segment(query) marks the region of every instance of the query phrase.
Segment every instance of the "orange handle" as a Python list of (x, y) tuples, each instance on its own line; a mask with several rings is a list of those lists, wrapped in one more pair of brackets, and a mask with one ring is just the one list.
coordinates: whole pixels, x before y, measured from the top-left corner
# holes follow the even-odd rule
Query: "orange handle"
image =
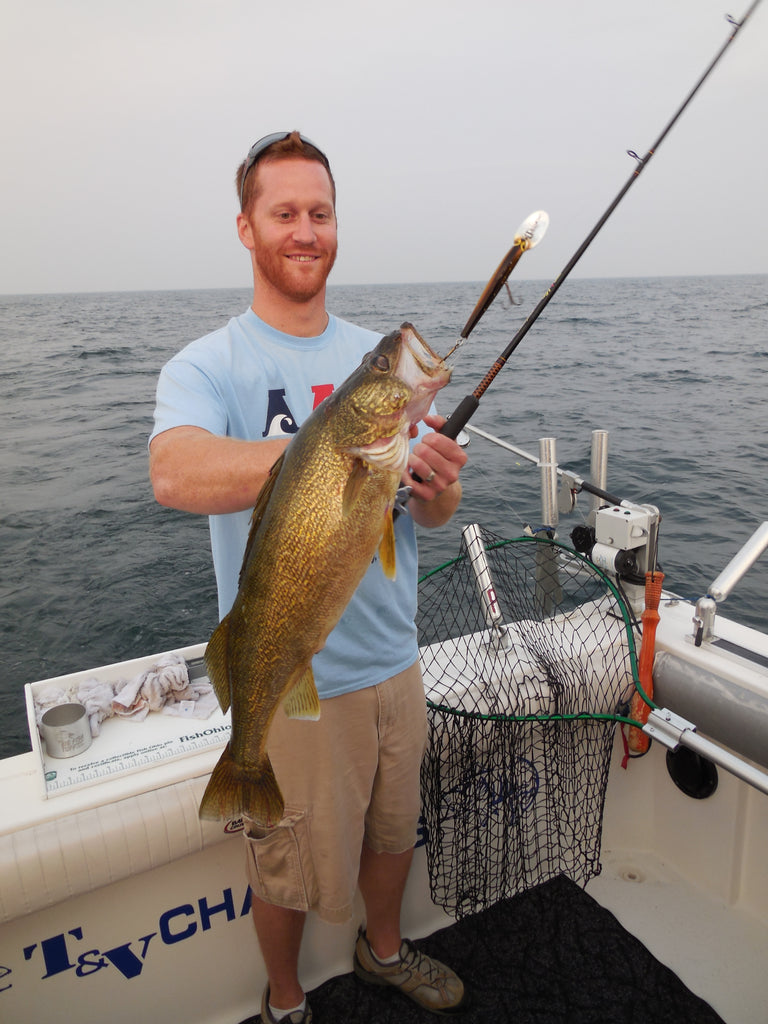
[[(655, 639), (657, 626), (660, 620), (658, 609), (661, 597), (664, 574), (660, 572), (648, 572), (646, 576), (645, 599), (645, 608), (641, 617), (643, 629), (640, 653), (638, 663), (638, 677), (643, 690), (649, 699), (653, 697), (653, 678), (652, 674), (655, 652)], [(650, 706), (636, 689), (631, 701), (629, 716), (644, 725), (647, 721), (650, 713)], [(628, 743), (630, 750), (635, 754), (642, 754), (648, 750), (650, 738), (640, 729), (632, 725), (629, 730)]]

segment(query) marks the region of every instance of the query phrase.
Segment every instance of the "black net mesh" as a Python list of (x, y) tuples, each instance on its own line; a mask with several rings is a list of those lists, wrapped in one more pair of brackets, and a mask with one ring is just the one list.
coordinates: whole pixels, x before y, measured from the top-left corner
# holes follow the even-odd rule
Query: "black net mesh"
[(472, 526), (458, 557), (420, 581), (418, 622), (422, 669), (427, 693), (430, 725), (428, 749), (422, 768), (424, 831), (433, 901), (459, 918), (563, 873), (581, 885), (598, 872), (602, 816), (615, 724), (625, 711), (636, 677), (634, 637), (626, 606), (610, 580), (579, 554), (553, 541), (528, 537), (504, 542)]

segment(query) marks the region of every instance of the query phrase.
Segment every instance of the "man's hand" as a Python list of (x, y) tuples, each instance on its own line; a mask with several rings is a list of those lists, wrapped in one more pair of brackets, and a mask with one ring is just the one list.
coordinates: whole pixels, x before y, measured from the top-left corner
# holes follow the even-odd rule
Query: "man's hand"
[[(414, 448), (409, 459), (408, 470), (403, 481), (411, 487), (412, 497), (410, 509), (414, 521), (425, 527), (441, 526), (450, 519), (458, 506), (462, 491), (458, 475), (467, 461), (467, 454), (454, 440), (438, 432), (446, 421), (444, 416), (427, 415), (423, 422), (435, 432), (426, 434)], [(413, 473), (418, 475), (420, 482), (413, 478)]]

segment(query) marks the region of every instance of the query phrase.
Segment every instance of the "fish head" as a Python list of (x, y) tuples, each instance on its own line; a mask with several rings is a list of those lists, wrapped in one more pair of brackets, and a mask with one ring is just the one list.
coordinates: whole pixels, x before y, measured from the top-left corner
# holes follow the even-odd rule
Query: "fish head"
[(366, 355), (360, 365), (336, 393), (337, 438), (343, 443), (345, 433), (349, 441), (349, 451), (381, 466), (388, 464), (393, 472), (402, 472), (407, 456), (411, 426), (419, 422), (429, 410), (436, 392), (450, 380), (450, 372), (440, 356), (436, 355), (411, 324), (405, 322), (400, 328), (383, 337), (374, 350)]

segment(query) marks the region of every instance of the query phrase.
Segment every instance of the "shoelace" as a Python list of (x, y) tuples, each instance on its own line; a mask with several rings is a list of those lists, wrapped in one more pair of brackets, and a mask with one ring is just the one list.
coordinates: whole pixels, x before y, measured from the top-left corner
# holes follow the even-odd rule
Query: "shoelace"
[(440, 969), (433, 960), (420, 952), (412, 943), (409, 939), (404, 940), (408, 950), (406, 956), (402, 957), (401, 962), (403, 966), (415, 971), (422, 975), (428, 983), (440, 982), (442, 973)]

